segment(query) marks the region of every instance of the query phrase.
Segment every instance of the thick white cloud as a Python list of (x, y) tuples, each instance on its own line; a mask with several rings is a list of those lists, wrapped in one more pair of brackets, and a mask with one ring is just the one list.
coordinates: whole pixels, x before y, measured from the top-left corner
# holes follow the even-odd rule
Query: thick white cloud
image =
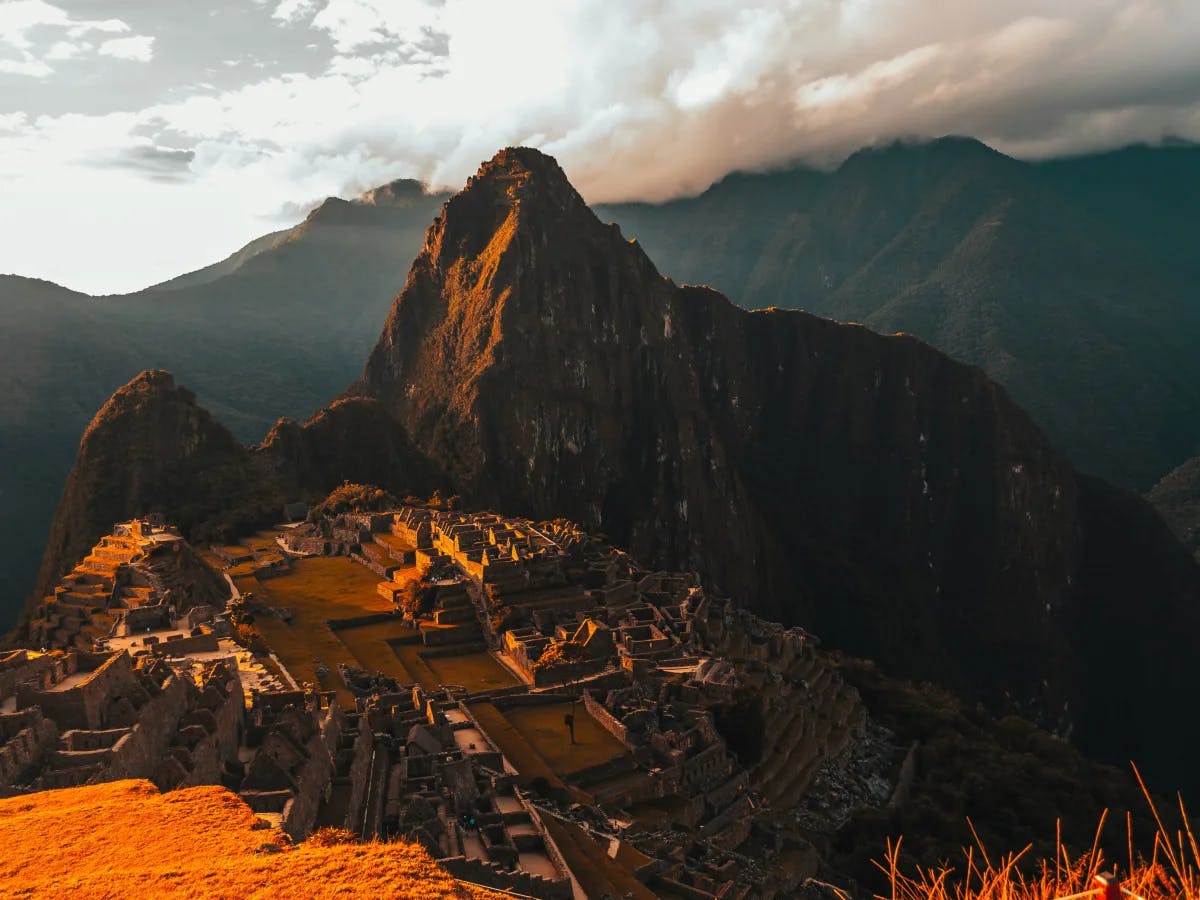
[[(131, 288), (205, 263), (272, 226), (271, 213), (406, 175), (454, 188), (501, 145), (528, 142), (555, 154), (590, 201), (665, 197), (699, 190), (734, 168), (765, 168), (798, 159), (829, 164), (860, 145), (910, 135), (971, 134), (1018, 156), (1080, 151), (1173, 133), (1200, 139), (1200, 5), (1192, 0), (1011, 0), (990, 4), (947, 4), (939, 0), (534, 0), (518, 4), (477, 3), (469, 0), (262, 0), (266, 21), (260, 53), (267, 55), (281, 28), (334, 52), (325, 70), (263, 77), (244, 67), (249, 83), (225, 91), (195, 83), (165, 85), (161, 101), (146, 108), (92, 116), (28, 117), (18, 132), (0, 130), (0, 180), (7, 206), (52, 222), (55, 252), (43, 252), (26, 219), (0, 238), (0, 269), (42, 274), (84, 288)], [(122, 210), (120, 227), (64, 235), (62, 209), (79, 209), (73, 189)], [(32, 28), (0, 20), (0, 39), (20, 51)], [(97, 159), (128, 161), (128, 169), (92, 169)], [(21, 0), (29, 14), (55, 9), (39, 0)], [(104, 245), (87, 265), (75, 247)], [(68, 50), (10, 61), (33, 66)], [(223, 70), (228, 54), (214, 46), (211, 67)], [(91, 36), (99, 47), (136, 38)]]
[(153, 58), (153, 52), (154, 36), (132, 36), (106, 40), (99, 45), (98, 51), (100, 55), (131, 61), (148, 62)]

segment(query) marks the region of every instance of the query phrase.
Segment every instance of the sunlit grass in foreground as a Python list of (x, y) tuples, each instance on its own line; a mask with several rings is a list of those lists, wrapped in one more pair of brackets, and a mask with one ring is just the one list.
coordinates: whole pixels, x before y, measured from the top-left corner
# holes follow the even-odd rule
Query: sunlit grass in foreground
[(1127, 857), (1121, 861), (1106, 859), (1099, 845), (1106, 818), (1101, 817), (1091, 849), (1074, 859), (1062, 842), (1061, 831), (1056, 840), (1057, 853), (1054, 861), (1044, 860), (1030, 868), (1025, 858), (1032, 845), (999, 858), (991, 858), (971, 825), (976, 845), (965, 849), (962, 869), (947, 866), (937, 869), (916, 868), (906, 873), (901, 856), (902, 839), (889, 841), (884, 859), (875, 863), (889, 880), (890, 894), (876, 895), (883, 900), (1071, 900), (1123, 898), (1147, 900), (1200, 900), (1200, 852), (1181, 797), (1178, 801), (1181, 827), (1172, 831), (1166, 826), (1137, 769), (1133, 768), (1158, 828), (1149, 857), (1135, 851), (1131, 816), (1126, 815)]

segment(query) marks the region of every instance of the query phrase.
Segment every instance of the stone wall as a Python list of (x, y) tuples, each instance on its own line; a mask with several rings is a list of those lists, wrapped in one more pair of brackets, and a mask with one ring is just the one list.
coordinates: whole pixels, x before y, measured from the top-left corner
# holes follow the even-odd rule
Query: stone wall
[(0, 714), (0, 788), (9, 787), (22, 778), (29, 768), (37, 766), (56, 744), (58, 733), (55, 723), (44, 718), (39, 708), (33, 708), (10, 714)]
[(541, 876), (519, 871), (510, 871), (481, 860), (457, 856), (438, 860), (439, 864), (457, 879), (505, 892), (515, 893), (544, 900), (571, 900), (573, 893), (571, 882), (566, 879), (551, 881)]
[(197, 635), (191, 635), (184, 637), (172, 637), (167, 640), (151, 646), (151, 652), (157, 656), (167, 656), (182, 657), (197, 653), (219, 652), (220, 648), (216, 635), (210, 631)]
[(355, 825), (360, 822), (362, 810), (367, 794), (368, 783), (371, 776), (371, 765), (374, 743), (374, 735), (364, 714), (358, 720), (358, 733), (353, 744), (353, 758), (349, 774), (351, 792), (348, 806), (346, 827), (355, 830)]
[(594, 698), (589, 691), (583, 691), (584, 706), (596, 722), (632, 751), (633, 747), (628, 737), (628, 729), (607, 710), (604, 705)]
[(130, 733), (114, 745), (107, 769), (98, 780), (111, 781), (129, 778), (152, 778), (174, 736), (179, 720), (187, 710), (194, 694), (188, 689), (193, 686), (178, 675), (173, 675), (162, 685), (162, 691), (139, 710), (138, 722), (130, 728)]
[(334, 705), (322, 711), (319, 730), (308, 742), (306, 749), (308, 755), (299, 772), (295, 773), (296, 790), (283, 818), (282, 829), (296, 841), (303, 840), (312, 830), (322, 802), (328, 795), (334, 771), (334, 760), (340, 740), (343, 719), (340, 709)]
[(62, 730), (103, 728), (102, 714), (105, 706), (110, 698), (128, 693), (142, 693), (133, 671), (131, 657), (122, 651), (111, 656), (78, 685), (62, 691), (39, 690), (23, 685), (18, 691), (18, 707), (39, 706), (46, 717), (54, 720)]
[(49, 655), (41, 655), (25, 650), (16, 650), (0, 659), (0, 698), (10, 697), (17, 693), (19, 684), (53, 668), (55, 658)]

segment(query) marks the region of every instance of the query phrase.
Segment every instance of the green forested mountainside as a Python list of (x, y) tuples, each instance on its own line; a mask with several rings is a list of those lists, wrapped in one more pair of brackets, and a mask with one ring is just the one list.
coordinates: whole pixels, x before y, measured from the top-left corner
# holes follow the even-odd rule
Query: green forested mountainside
[(1175, 143), (1041, 163), (1017, 162), (971, 139), (947, 138), (927, 143), (898, 143), (857, 152), (830, 174), (802, 168), (767, 174), (730, 176), (695, 198), (662, 203), (599, 206), (600, 216), (620, 223), (626, 236), (639, 240), (664, 272), (681, 282), (711, 284), (745, 307), (797, 307), (840, 320), (861, 322), (879, 332), (910, 332), (957, 358), (980, 366), (1009, 390), (1077, 466), (1123, 485), (1144, 490), (1200, 449), (1200, 307), (1195, 278), (1200, 268), (1194, 248), (1200, 214), (1200, 146)]
[(377, 190), (356, 202), (329, 199), (291, 231), (262, 237), (224, 262), (132, 295), (92, 298), (43, 281), (0, 275), (0, 536), (0, 628), (11, 625), (34, 580), (52, 516), (85, 426), (113, 391), (144, 369), (169, 368), (196, 390), (203, 403), (244, 442), (260, 441), (279, 415), (304, 418), (354, 381), (443, 197), (424, 194), (414, 182), (400, 182), (387, 193)]

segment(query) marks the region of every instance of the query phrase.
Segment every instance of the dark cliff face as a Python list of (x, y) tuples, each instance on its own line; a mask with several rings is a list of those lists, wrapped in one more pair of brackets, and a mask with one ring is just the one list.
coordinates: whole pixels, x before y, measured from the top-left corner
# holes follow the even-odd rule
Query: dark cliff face
[(286, 419), (278, 421), (257, 451), (256, 457), (274, 476), (282, 493), (293, 499), (303, 495), (324, 494), (344, 481), (382, 486), (400, 496), (414, 492), (423, 497), (448, 485), (435, 467), (413, 447), (400, 424), (390, 416), (378, 401), (365, 397), (347, 397), (334, 402), (302, 424)]
[(1005, 387), (1077, 467), (1129, 487), (1146, 488), (1200, 448), (1200, 355), (1195, 352), (1200, 323), (1194, 246), (1200, 193), (1200, 149), (1147, 148), (1037, 164), (1011, 159), (971, 139), (946, 138), (926, 143), (897, 143), (856, 152), (834, 172), (791, 171), (728, 177), (697, 197), (656, 204), (612, 204), (598, 209), (643, 243), (663, 273), (682, 280), (713, 285), (744, 307), (783, 306), (865, 324), (879, 333), (910, 332), (958, 360), (978, 365)]
[[(875, 658), (895, 673), (933, 679), (1056, 725), (1076, 727), (1100, 754), (1124, 762), (1127, 746), (1099, 728), (1100, 703), (1087, 704), (1089, 668), (1116, 637), (1108, 626), (1135, 621), (1142, 588), (1155, 591), (1155, 573), (1171, 569), (1171, 601), (1153, 605), (1160, 628), (1183, 623), (1200, 596), (1196, 570), (1164, 531), (1127, 556), (1129, 575), (1108, 587), (1095, 569), (1140, 517), (1078, 478), (1023, 412), (978, 369), (958, 364), (909, 336), (888, 337), (792, 311), (746, 312), (708, 289), (680, 288), (660, 276), (640, 248), (594, 217), (550, 158), (520, 148), (499, 153), (446, 207), (431, 229), (355, 391), (376, 398), (398, 419), (422, 454), (438, 461), (466, 500), (539, 516), (570, 515), (662, 566), (697, 568), (715, 586), (769, 617), (810, 626), (832, 644)], [(1137, 714), (1136, 701), (1154, 685), (1147, 675), (1131, 671), (1123, 684), (1105, 684), (1125, 698), (1139, 757), (1151, 768), (1168, 729), (1192, 727)]]

